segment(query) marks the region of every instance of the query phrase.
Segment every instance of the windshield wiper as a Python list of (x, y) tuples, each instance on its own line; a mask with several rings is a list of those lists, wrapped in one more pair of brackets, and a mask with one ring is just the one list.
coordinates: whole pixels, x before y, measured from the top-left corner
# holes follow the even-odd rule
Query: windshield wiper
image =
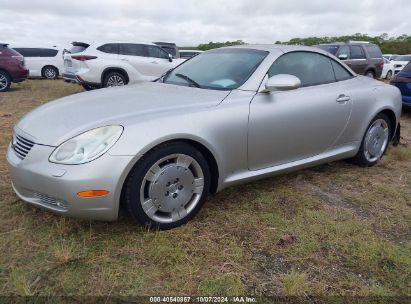
[(178, 73), (176, 74), (175, 75), (175, 76), (181, 78), (185, 80), (193, 85), (198, 88), (202, 88), (201, 87), (197, 82), (193, 80), (189, 77), (185, 75)]

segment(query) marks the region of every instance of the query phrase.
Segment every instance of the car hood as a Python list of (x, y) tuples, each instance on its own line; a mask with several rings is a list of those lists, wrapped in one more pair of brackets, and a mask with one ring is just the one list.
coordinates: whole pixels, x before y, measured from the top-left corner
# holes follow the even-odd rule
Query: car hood
[(101, 126), (116, 124), (125, 126), (130, 122), (166, 112), (170, 114), (174, 111), (189, 111), (198, 108), (217, 106), (231, 91), (222, 91), (201, 89), (160, 83), (149, 82), (121, 87), (110, 88), (76, 94), (47, 103), (35, 109), (22, 118), (16, 126), (14, 131), (38, 144), (56, 146), (70, 138), (88, 130)]

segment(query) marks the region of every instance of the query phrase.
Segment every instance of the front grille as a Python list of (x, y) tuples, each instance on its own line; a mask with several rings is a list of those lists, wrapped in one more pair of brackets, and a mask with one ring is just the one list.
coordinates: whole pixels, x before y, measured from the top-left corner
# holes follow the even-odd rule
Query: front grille
[(42, 193), (35, 193), (35, 197), (39, 199), (43, 204), (61, 208), (63, 209), (67, 209), (67, 204), (64, 202), (55, 198)]
[(27, 155), (35, 143), (23, 137), (16, 134), (13, 137), (12, 147), (14, 151), (19, 158), (23, 160)]

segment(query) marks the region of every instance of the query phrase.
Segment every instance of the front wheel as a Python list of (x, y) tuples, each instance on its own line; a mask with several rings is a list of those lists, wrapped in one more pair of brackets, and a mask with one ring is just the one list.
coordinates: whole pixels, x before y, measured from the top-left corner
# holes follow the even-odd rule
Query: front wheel
[(200, 152), (190, 145), (182, 142), (174, 142), (160, 145), (142, 157), (132, 170), (125, 184), (124, 193), (125, 204), (133, 218), (141, 224), (151, 227), (162, 229), (170, 229), (182, 225), (191, 219), (201, 208), (205, 201), (210, 189), (210, 171), (206, 160)]
[(392, 76), (392, 71), (391, 70), (387, 72), (386, 76), (386, 80), (391, 80)]
[(104, 77), (103, 86), (104, 87), (108, 87), (123, 86), (127, 84), (127, 82), (125, 77), (123, 74), (116, 72), (110, 72)]
[(365, 75), (366, 76), (370, 78), (371, 78), (375, 79), (375, 75), (373, 71), (372, 70), (368, 70)]
[(370, 124), (364, 136), (359, 150), (357, 154), (353, 159), (355, 163), (361, 166), (369, 167), (375, 165), (381, 158), (384, 154), (387, 149), (390, 139), (391, 130), (389, 118), (384, 114), (381, 113), (374, 118)]

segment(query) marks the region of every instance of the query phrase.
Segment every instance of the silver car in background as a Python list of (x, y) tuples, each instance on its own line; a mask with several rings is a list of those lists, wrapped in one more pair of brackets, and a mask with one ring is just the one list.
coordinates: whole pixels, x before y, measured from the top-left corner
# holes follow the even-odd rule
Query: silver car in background
[(316, 48), (297, 46), (265, 45), (246, 45), (213, 50), (202, 53), (165, 74), (156, 81), (119, 88), (111, 88), (69, 96), (41, 106), (28, 114), (15, 126), (13, 140), (9, 147), (7, 156), (14, 190), (22, 200), (64, 215), (104, 220), (116, 220), (121, 202), (139, 223), (165, 229), (176, 227), (188, 221), (199, 211), (209, 193), (215, 193), (229, 186), (297, 169), (351, 157), (358, 165), (373, 166), (381, 158), (391, 140), (398, 134), (401, 111), (401, 95), (397, 88), (369, 78), (357, 75), (332, 55)]

